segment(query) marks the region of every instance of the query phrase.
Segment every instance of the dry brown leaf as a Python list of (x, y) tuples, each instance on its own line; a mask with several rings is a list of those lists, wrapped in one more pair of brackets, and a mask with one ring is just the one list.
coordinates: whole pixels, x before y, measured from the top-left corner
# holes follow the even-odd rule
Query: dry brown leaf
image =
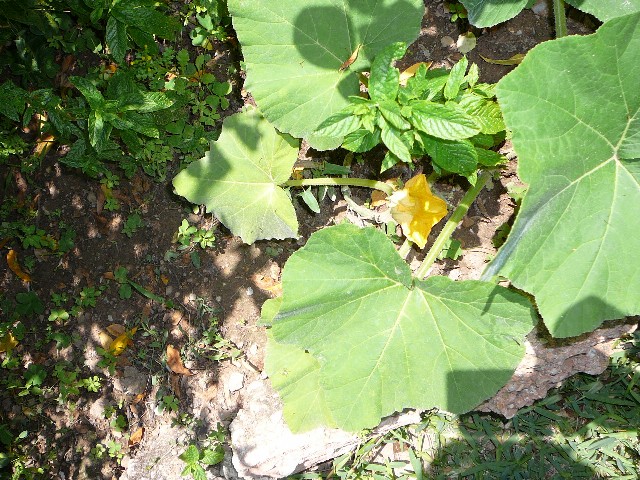
[(106, 328), (107, 332), (113, 337), (117, 337), (126, 333), (126, 327), (122, 325), (118, 324), (112, 324), (107, 327)]
[(363, 45), (362, 44), (358, 44), (356, 48), (348, 59), (340, 66), (339, 71), (343, 71), (355, 62), (358, 57), (359, 52)]
[(166, 353), (167, 357), (167, 364), (171, 370), (175, 373), (183, 375), (188, 376), (194, 375), (195, 374), (185, 367), (180, 356), (180, 351), (171, 345), (167, 345)]
[(31, 277), (27, 273), (23, 271), (18, 261), (18, 255), (15, 250), (11, 249), (7, 254), (6, 258), (8, 266), (13, 273), (25, 282), (31, 282)]
[(137, 394), (131, 402), (132, 405), (136, 405), (142, 401), (146, 396), (146, 391), (138, 394)]
[(276, 296), (282, 295), (282, 284), (275, 279), (271, 277), (262, 275), (255, 275), (253, 279), (257, 287), (264, 291), (267, 291), (274, 294)]
[(144, 427), (139, 427), (130, 437), (128, 442), (128, 446), (131, 447), (138, 445), (141, 441), (144, 433)]
[(115, 276), (113, 272), (109, 271), (103, 274), (103, 278), (107, 279), (108, 280), (115, 280)]
[(381, 191), (377, 190), (373, 190), (371, 196), (371, 206), (374, 207), (378, 207), (386, 204), (387, 202), (387, 194)]

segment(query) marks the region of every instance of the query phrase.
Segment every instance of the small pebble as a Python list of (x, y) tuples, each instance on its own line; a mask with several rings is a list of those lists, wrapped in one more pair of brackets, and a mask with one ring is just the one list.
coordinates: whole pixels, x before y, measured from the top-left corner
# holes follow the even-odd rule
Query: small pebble
[(248, 287), (246, 290), (247, 297), (248, 296), (252, 296), (254, 293), (254, 291), (252, 287)]
[(244, 375), (239, 372), (235, 372), (230, 375), (227, 383), (227, 387), (230, 392), (234, 392), (239, 390), (243, 387), (244, 383)]

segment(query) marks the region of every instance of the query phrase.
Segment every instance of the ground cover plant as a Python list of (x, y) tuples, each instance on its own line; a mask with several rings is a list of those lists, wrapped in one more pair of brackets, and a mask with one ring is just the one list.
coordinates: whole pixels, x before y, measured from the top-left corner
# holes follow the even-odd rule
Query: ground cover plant
[[(308, 472), (300, 478), (423, 478), (569, 475), (633, 478), (637, 473), (637, 344), (630, 341), (601, 379), (582, 375), (538, 404), (522, 410), (510, 423), (471, 411), (506, 384), (525, 354), (525, 338), (538, 328), (551, 344), (592, 332), (604, 323), (640, 313), (636, 225), (630, 220), (640, 196), (638, 161), (640, 6), (633, 2), (566, 2), (603, 22), (594, 34), (566, 37), (565, 3), (554, 1), (557, 39), (534, 47), (516, 68), (496, 84), (483, 81), (483, 59), (459, 55), (445, 67), (416, 56), (410, 45), (429, 28), (421, 23), (425, 6), (442, 9), (447, 24), (491, 26), (508, 20), (535, 2), (424, 2), (419, 0), (205, 1), (163, 4), (145, 1), (48, 1), (1, 4), (3, 77), (0, 87), (0, 165), (2, 169), (0, 243), (7, 267), (0, 296), (1, 474), (13, 478), (134, 476), (132, 461), (162, 420), (188, 432), (174, 453), (178, 477), (204, 478), (230, 457), (226, 431), (239, 385), (224, 391), (225, 374), (243, 366), (244, 382), (263, 371), (283, 401), (284, 416), (291, 431), (304, 432), (322, 425), (365, 433), (387, 416), (409, 407), (426, 411), (422, 424), (365, 440), (356, 451), (335, 460), (327, 473)], [(457, 280), (437, 268), (466, 254), (453, 234), (468, 227), (462, 221), (511, 164), (504, 141), (512, 143), (523, 188), (515, 221), (502, 227), (501, 247), (478, 280)], [(372, 453), (389, 442), (409, 450), (409, 463), (380, 462)], [(340, 195), (362, 222), (338, 222), (326, 212)], [(229, 410), (210, 418), (197, 405), (217, 402)], [(258, 315), (247, 304), (263, 308), (260, 327), (253, 325)], [(435, 450), (419, 444), (426, 437), (437, 440)], [(193, 393), (204, 384), (206, 403)], [(451, 186), (463, 190), (458, 196), (445, 194)], [(254, 264), (267, 258), (259, 275)]]

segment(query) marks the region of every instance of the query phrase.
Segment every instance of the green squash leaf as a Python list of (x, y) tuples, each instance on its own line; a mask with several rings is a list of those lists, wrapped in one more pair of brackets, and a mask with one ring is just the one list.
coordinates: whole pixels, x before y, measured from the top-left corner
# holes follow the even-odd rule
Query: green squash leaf
[(326, 401), (325, 394), (320, 384), (320, 364), (314, 357), (295, 345), (276, 343), (270, 334), (268, 338), (267, 349), (269, 353), (265, 360), (264, 368), (273, 386), (285, 400), (283, 411), (284, 418), (291, 430), (295, 432), (302, 432), (321, 426), (336, 427)]
[[(346, 430), (355, 431), (377, 425), (383, 417), (406, 408), (427, 408), (438, 407), (457, 413), (466, 412), (491, 396), (508, 381), (524, 354), (523, 338), (535, 324), (535, 314), (525, 298), (502, 287), (479, 281), (454, 282), (444, 277), (434, 277), (423, 281), (412, 278), (410, 269), (383, 233), (373, 228), (359, 229), (349, 223), (314, 232), (305, 246), (290, 257), (283, 271), (283, 302), (270, 330), (276, 343), (297, 346), (297, 356), (306, 351), (317, 361), (318, 387), (293, 386), (279, 378), (274, 383), (286, 406), (303, 416), (318, 418), (325, 405), (330, 414), (327, 420)], [(285, 354), (272, 346), (268, 352), (268, 364), (285, 365), (293, 379), (303, 378), (303, 372), (295, 370), (297, 365), (279, 358)], [(319, 398), (311, 414), (299, 397), (307, 392), (317, 399), (323, 392), (325, 404)], [(317, 372), (311, 358), (304, 363), (309, 383)]]
[(287, 135), (280, 134), (254, 109), (226, 118), (219, 139), (211, 144), (211, 149), (204, 158), (192, 163), (175, 177), (173, 182), (176, 192), (195, 204), (204, 204), (233, 234), (241, 237), (244, 242), (251, 243), (261, 239), (280, 239), (296, 237), (298, 225), (294, 209), (289, 196), (279, 185), (289, 179), (292, 168), (297, 158), (298, 143)]
[(515, 286), (534, 295), (541, 314), (551, 334), (557, 337), (575, 336), (594, 329), (604, 321), (640, 313), (640, 262), (636, 254), (640, 249), (640, 233), (637, 220), (637, 207), (640, 203), (640, 55), (640, 13), (608, 21), (592, 36), (568, 37), (536, 46), (518, 67), (498, 83), (498, 96), (519, 159), (518, 170), (520, 177), (529, 187), (509, 238), (487, 270), (486, 277), (496, 274), (508, 277)]
[(467, 10), (469, 22), (478, 28), (490, 27), (510, 19), (514, 17), (524, 9), (528, 0), (460, 0)]
[(618, 17), (640, 11), (640, 0), (566, 0), (566, 2), (583, 11), (593, 15), (602, 21), (606, 21)]
[[(317, 0), (310, 2), (295, 0), (229, 0), (228, 5), (234, 27), (242, 47), (247, 73), (245, 88), (250, 91), (265, 117), (281, 131), (307, 139), (314, 148), (325, 149), (338, 147), (342, 139), (320, 137), (311, 135), (320, 123), (346, 106), (348, 95), (357, 95), (359, 91), (358, 77), (353, 73), (368, 68), (376, 54), (391, 43), (400, 41), (411, 43), (417, 38), (425, 4), (420, 0)], [(341, 71), (340, 68), (356, 49), (361, 44), (355, 62)]]

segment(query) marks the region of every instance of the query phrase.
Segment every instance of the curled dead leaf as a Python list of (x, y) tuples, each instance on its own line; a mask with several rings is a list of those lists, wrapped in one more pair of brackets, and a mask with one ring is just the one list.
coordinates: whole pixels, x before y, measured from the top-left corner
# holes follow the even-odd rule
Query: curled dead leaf
[(7, 254), (6, 259), (7, 259), (7, 263), (11, 271), (17, 276), (25, 282), (31, 282), (31, 277), (26, 273), (22, 269), (18, 261), (18, 255), (15, 250), (11, 249)]
[(195, 374), (185, 367), (180, 356), (180, 351), (173, 346), (169, 344), (166, 350), (167, 364), (171, 371), (175, 373), (183, 375), (188, 376), (194, 375)]
[(128, 442), (128, 446), (131, 447), (138, 445), (141, 441), (144, 433), (144, 427), (139, 427), (130, 437)]
[(126, 331), (126, 327), (122, 325), (118, 324), (112, 324), (107, 327), (106, 328), (107, 332), (113, 337), (117, 337), (124, 334)]

